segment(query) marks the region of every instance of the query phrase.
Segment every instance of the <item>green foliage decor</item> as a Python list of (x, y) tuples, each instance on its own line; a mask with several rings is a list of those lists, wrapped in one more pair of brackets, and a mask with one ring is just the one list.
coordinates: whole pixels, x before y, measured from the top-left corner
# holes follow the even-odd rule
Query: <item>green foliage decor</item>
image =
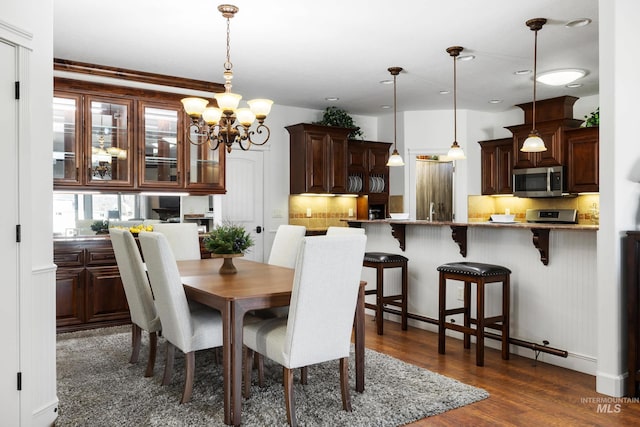
[(355, 123), (350, 115), (344, 110), (334, 106), (325, 108), (323, 115), (322, 120), (318, 122), (314, 122), (314, 124), (347, 128), (353, 129), (349, 136), (350, 139), (357, 139), (355, 138), (363, 139), (363, 134), (359, 127)]
[(92, 223), (90, 227), (93, 231), (100, 234), (108, 232), (109, 224), (108, 220), (97, 220)]
[(584, 126), (587, 127), (594, 127), (599, 126), (599, 106), (595, 111), (591, 112), (589, 116), (585, 115), (584, 117), (586, 120)]
[(250, 235), (243, 226), (236, 225), (229, 222), (225, 222), (215, 227), (203, 241), (206, 249), (215, 254), (244, 254), (254, 243)]

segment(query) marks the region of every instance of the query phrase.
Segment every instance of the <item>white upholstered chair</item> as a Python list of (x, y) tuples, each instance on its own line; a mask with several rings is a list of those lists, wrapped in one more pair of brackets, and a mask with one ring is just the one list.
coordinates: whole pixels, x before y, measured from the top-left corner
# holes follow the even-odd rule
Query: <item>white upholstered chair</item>
[(283, 366), (285, 398), (288, 422), (292, 427), (296, 425), (293, 390), (293, 370), (326, 361), (340, 359), (340, 386), (344, 410), (351, 410), (348, 379), (348, 361), (354, 317), (366, 240), (365, 235), (345, 235), (341, 236), (316, 236), (303, 238), (295, 267), (295, 273), (288, 318), (266, 319), (244, 325), (244, 344), (248, 349), (245, 364), (245, 397), (249, 394), (251, 369), (249, 361), (254, 350)]
[(129, 363), (136, 363), (139, 357), (141, 342), (141, 330), (148, 331), (150, 345), (148, 362), (145, 373), (146, 377), (153, 376), (157, 345), (157, 334), (161, 329), (161, 322), (157, 313), (145, 268), (137, 245), (131, 233), (123, 229), (109, 228), (111, 240), (130, 312), (132, 324), (132, 352)]
[(201, 258), (200, 247), (197, 224), (195, 223), (160, 223), (154, 225), (154, 232), (163, 233), (168, 241), (176, 260), (193, 260)]
[(278, 227), (271, 249), (270, 255), (268, 260), (268, 264), (276, 265), (290, 268), (294, 267), (300, 243), (306, 232), (306, 226), (290, 225), (283, 224)]
[(329, 226), (326, 233), (327, 236), (342, 235), (365, 235), (365, 228), (345, 227)]
[(188, 402), (191, 397), (195, 366), (195, 351), (222, 346), (222, 321), (220, 313), (216, 310), (201, 306), (197, 309), (192, 309), (188, 304), (175, 258), (172, 252), (167, 239), (163, 234), (155, 232), (144, 232), (139, 234), (139, 239), (146, 264), (148, 273), (155, 297), (156, 307), (163, 326), (162, 332), (167, 341), (166, 364), (162, 384), (167, 385), (171, 380), (173, 369), (175, 346), (185, 353), (186, 368), (184, 388), (181, 403)]

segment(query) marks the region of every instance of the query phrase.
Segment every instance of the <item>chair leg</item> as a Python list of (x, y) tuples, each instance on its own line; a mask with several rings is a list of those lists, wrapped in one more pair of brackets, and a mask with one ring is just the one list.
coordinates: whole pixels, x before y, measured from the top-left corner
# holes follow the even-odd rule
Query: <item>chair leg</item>
[(349, 359), (345, 357), (340, 359), (340, 380), (343, 409), (350, 412), (352, 411), (349, 388), (348, 367), (348, 361)]
[(244, 353), (244, 387), (243, 398), (249, 398), (251, 393), (250, 391), (251, 387), (251, 378), (252, 368), (254, 360), (254, 354), (258, 354), (251, 349), (245, 346), (243, 349)]
[(162, 383), (162, 385), (166, 385), (170, 384), (173, 372), (174, 359), (175, 353), (175, 347), (171, 343), (167, 341), (166, 345), (166, 349), (165, 368)]
[(146, 370), (145, 377), (152, 377), (154, 369), (156, 359), (157, 345), (157, 334), (158, 333), (154, 332), (149, 334), (150, 347), (149, 348), (149, 356)]
[(306, 385), (308, 382), (308, 367), (307, 366), (300, 368), (301, 370), (301, 376), (300, 383), (304, 385)]
[(263, 388), (264, 386), (264, 360), (263, 355), (255, 351), (254, 356), (254, 366), (256, 366), (258, 371), (258, 383), (259, 387)]
[(133, 322), (132, 324), (132, 351), (129, 363), (137, 363), (140, 351), (141, 341), (141, 328)]
[(297, 421), (295, 415), (295, 411), (293, 391), (293, 369), (283, 368), (283, 381), (285, 396), (285, 401), (287, 417), (287, 420), (290, 426), (295, 427), (297, 426)]
[(192, 351), (185, 354), (185, 380), (182, 398), (180, 404), (189, 402), (191, 398), (194, 380), (195, 364), (195, 353), (196, 352)]

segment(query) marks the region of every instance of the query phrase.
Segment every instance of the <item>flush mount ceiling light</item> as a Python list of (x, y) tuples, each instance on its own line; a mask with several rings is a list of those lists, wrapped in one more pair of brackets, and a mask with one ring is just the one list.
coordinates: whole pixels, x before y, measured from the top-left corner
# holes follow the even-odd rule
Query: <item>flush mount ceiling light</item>
[(457, 106), (456, 97), (457, 93), (456, 76), (456, 60), (460, 53), (464, 48), (460, 46), (453, 46), (446, 49), (446, 51), (453, 59), (453, 91), (454, 131), (454, 140), (448, 152), (447, 156), (452, 159), (465, 159), (466, 157), (463, 150), (459, 145), (457, 141)]
[(388, 160), (387, 165), (391, 167), (400, 166), (404, 166), (404, 162), (402, 158), (397, 150), (397, 113), (396, 90), (396, 78), (399, 73), (404, 69), (400, 67), (391, 67), (387, 69), (393, 77), (393, 106), (394, 112), (393, 116), (394, 122), (394, 149), (391, 155)]
[(536, 114), (536, 89), (537, 53), (537, 36), (539, 31), (547, 21), (545, 18), (536, 18), (526, 21), (526, 25), (535, 33), (534, 52), (533, 84), (532, 125), (532, 129), (529, 135), (524, 142), (520, 151), (527, 152), (537, 152), (546, 151), (547, 149), (535, 126)]
[(579, 69), (561, 69), (557, 70), (552, 70), (539, 74), (536, 78), (538, 82), (548, 85), (555, 86), (559, 86), (568, 84), (586, 75), (586, 71)]
[[(264, 123), (274, 101), (266, 99), (255, 99), (247, 101), (249, 108), (237, 108), (242, 96), (231, 92), (233, 73), (230, 58), (230, 20), (240, 10), (234, 5), (222, 4), (218, 8), (227, 22), (226, 59), (224, 66), (225, 92), (213, 95), (217, 102), (219, 108), (207, 107), (208, 101), (201, 98), (190, 97), (181, 100), (185, 110), (191, 119), (190, 128), (195, 129), (199, 137), (198, 141), (188, 140), (195, 145), (201, 145), (207, 142), (212, 150), (216, 150), (222, 143), (227, 147), (227, 152), (231, 152), (233, 143), (237, 143), (242, 150), (248, 150), (252, 144), (263, 145), (267, 142), (270, 136), (270, 130)], [(261, 141), (256, 141), (252, 138), (255, 134), (262, 135), (263, 131), (267, 134)], [(255, 130), (250, 130), (251, 125), (257, 118), (258, 124)]]
[(573, 28), (578, 27), (582, 27), (588, 25), (592, 22), (592, 20), (588, 18), (580, 18), (567, 22), (564, 27)]

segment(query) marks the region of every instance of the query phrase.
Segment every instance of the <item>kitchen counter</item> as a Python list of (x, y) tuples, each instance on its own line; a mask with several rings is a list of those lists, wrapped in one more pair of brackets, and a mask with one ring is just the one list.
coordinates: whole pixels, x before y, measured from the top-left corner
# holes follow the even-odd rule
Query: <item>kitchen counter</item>
[(361, 227), (363, 223), (383, 224), (388, 223), (391, 228), (393, 237), (397, 239), (402, 250), (405, 251), (406, 247), (406, 226), (409, 225), (437, 227), (448, 226), (452, 228), (452, 239), (460, 246), (460, 254), (465, 258), (467, 254), (467, 229), (470, 227), (477, 227), (503, 229), (530, 229), (533, 235), (532, 243), (540, 253), (540, 260), (544, 265), (548, 265), (549, 261), (549, 234), (551, 230), (584, 231), (598, 231), (599, 225), (567, 224), (543, 223), (513, 222), (514, 223), (499, 222), (462, 222), (440, 221), (416, 220), (394, 220), (390, 219), (378, 220), (365, 220), (343, 219), (352, 227)]

